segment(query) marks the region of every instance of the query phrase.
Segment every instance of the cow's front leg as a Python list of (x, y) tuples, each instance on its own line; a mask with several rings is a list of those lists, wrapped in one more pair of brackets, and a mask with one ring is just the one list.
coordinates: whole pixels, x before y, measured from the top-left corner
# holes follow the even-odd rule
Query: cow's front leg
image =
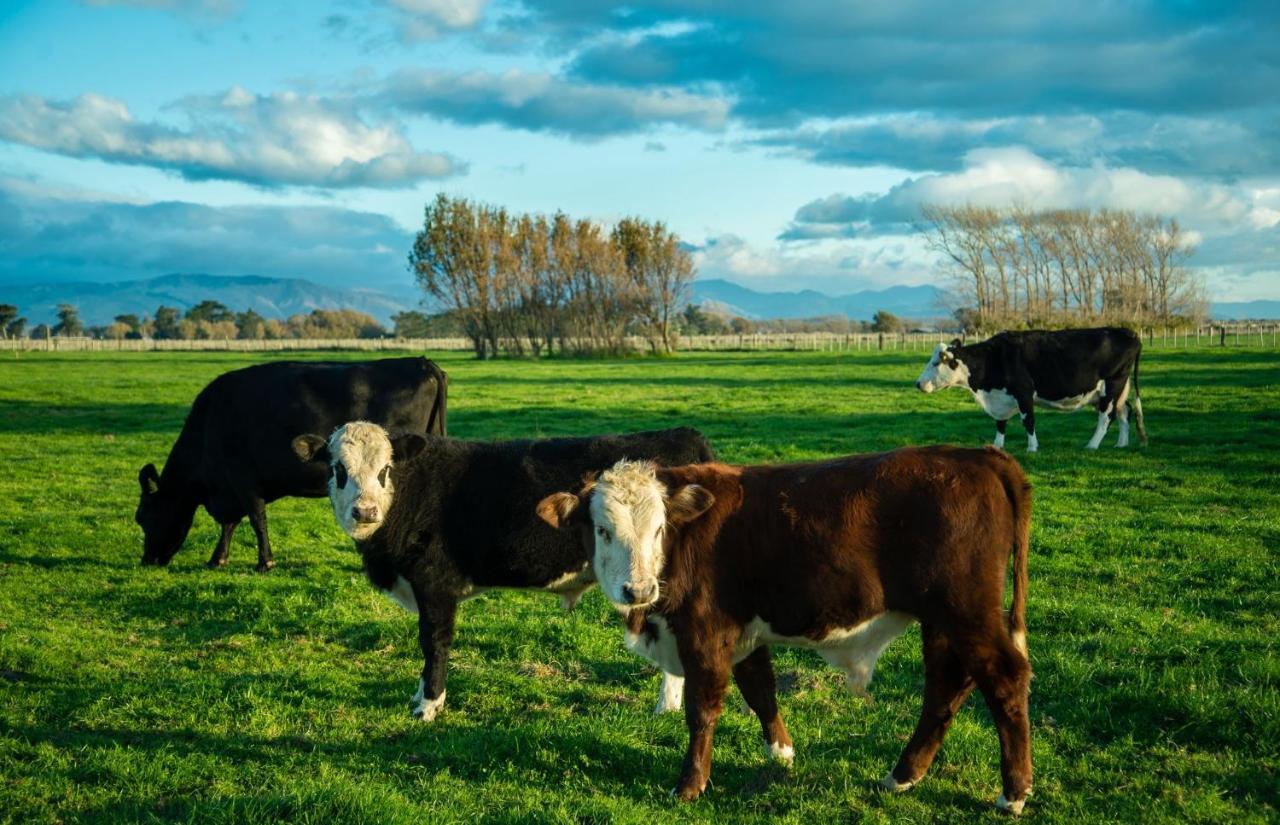
[(427, 592), (426, 588), (414, 583), (413, 590), (418, 607), (419, 627), (419, 644), (425, 660), (417, 691), (412, 700), (412, 716), (426, 722), (433, 721), (444, 705), (446, 697), (446, 680), (449, 651), (453, 640), (457, 601), (450, 597), (443, 597)]
[(254, 496), (248, 501), (248, 518), (256, 536), (258, 547), (258, 563), (256, 567), (258, 572), (266, 572), (275, 566), (269, 539), (265, 503), (261, 498)]
[(230, 544), (234, 533), (239, 523), (239, 519), (230, 523), (221, 525), (221, 534), (218, 542), (207, 564), (212, 569), (227, 565)]
[(1032, 395), (1019, 393), (1016, 398), (1019, 410), (1019, 414), (1028, 437), (1027, 452), (1038, 452), (1038, 442), (1035, 432), (1035, 415)]
[(703, 791), (709, 781), (714, 730), (723, 709), (723, 701), (732, 667), (731, 656), (737, 634), (731, 638), (712, 632), (698, 634), (700, 638), (692, 639), (686, 644), (684, 637), (679, 638), (680, 655), (685, 675), (685, 713), (690, 739), (680, 779), (674, 792), (677, 797), (686, 801), (696, 799)]
[(654, 710), (654, 715), (660, 715), (664, 713), (677, 711), (681, 709), (685, 682), (684, 678), (664, 671), (657, 703)]
[(1007, 425), (1007, 420), (1003, 419), (996, 419), (996, 428), (997, 432), (993, 442), (993, 446), (1003, 449), (1005, 444), (1006, 431)]

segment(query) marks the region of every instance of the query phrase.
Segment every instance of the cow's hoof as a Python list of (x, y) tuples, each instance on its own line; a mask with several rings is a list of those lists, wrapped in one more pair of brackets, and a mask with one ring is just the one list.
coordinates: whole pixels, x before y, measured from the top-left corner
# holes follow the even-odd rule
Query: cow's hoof
[(672, 795), (681, 800), (687, 802), (696, 800), (703, 793), (703, 787), (692, 785), (687, 787), (683, 786), (672, 789)]
[(776, 762), (785, 767), (791, 767), (794, 763), (795, 755), (794, 746), (791, 744), (786, 744), (775, 742), (769, 742), (766, 746), (766, 754), (772, 761)]
[(224, 557), (217, 559), (210, 559), (207, 563), (207, 567), (210, 569), (216, 569), (224, 567), (228, 564), (228, 559)]
[(898, 782), (891, 771), (881, 780), (881, 784), (886, 790), (896, 793), (902, 793), (908, 791), (916, 785), (918, 780), (911, 780), (904, 782)]
[(420, 695), (414, 697), (414, 707), (412, 711), (412, 716), (422, 722), (433, 722), (445, 704), (446, 693), (442, 692), (436, 699), (427, 699)]
[(999, 811), (1015, 816), (1019, 815), (1022, 813), (1026, 800), (1025, 796), (1021, 799), (1014, 801), (1010, 801), (1001, 793), (996, 802), (996, 806)]
[(260, 573), (264, 573), (270, 570), (277, 565), (273, 559), (269, 559), (265, 561), (261, 561), (256, 565), (255, 570)]

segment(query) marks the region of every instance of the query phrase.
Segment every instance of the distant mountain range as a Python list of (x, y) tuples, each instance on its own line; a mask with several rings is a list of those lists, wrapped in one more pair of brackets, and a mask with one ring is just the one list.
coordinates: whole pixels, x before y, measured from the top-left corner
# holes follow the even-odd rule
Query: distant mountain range
[(422, 292), (410, 284), (401, 289), (336, 289), (301, 279), (277, 278), (251, 275), (228, 277), (199, 274), (169, 274), (149, 279), (109, 283), (69, 282), (11, 286), (0, 284), (0, 302), (15, 304), (31, 326), (55, 321), (57, 304), (69, 303), (78, 307), (83, 321), (89, 325), (109, 324), (119, 314), (153, 315), (159, 305), (172, 306), (184, 310), (206, 299), (217, 300), (235, 312), (252, 309), (264, 317), (282, 319), (294, 314), (319, 309), (352, 309), (368, 313), (383, 324), (390, 324), (391, 315), (416, 307)]
[(815, 290), (804, 290), (793, 292), (761, 292), (721, 279), (700, 279), (694, 281), (692, 293), (693, 302), (710, 310), (754, 320), (783, 318), (788, 319), (843, 315), (856, 320), (870, 320), (876, 311), (885, 310), (897, 316), (918, 319), (938, 317), (947, 313), (939, 304), (940, 291), (930, 286), (896, 286), (881, 290), (867, 290), (834, 297)]
[[(387, 326), (399, 311), (419, 308), (422, 294), (412, 283), (399, 287), (337, 289), (305, 280), (251, 275), (232, 277), (198, 274), (171, 274), (148, 279), (109, 283), (71, 282), (0, 286), (0, 303), (16, 304), (31, 326), (56, 320), (56, 305), (67, 302), (79, 307), (82, 319), (89, 325), (108, 324), (118, 314), (152, 315), (160, 304), (186, 309), (206, 299), (217, 300), (236, 312), (251, 309), (268, 318), (282, 318), (316, 309), (347, 308), (365, 312)], [(698, 279), (693, 284), (691, 300), (708, 311), (751, 319), (802, 318), (843, 315), (856, 320), (869, 320), (878, 309), (906, 318), (927, 319), (945, 315), (937, 288), (929, 286), (898, 286), (834, 296), (814, 290), (787, 292), (761, 292), (721, 279)], [(1210, 309), (1213, 319), (1280, 318), (1280, 300), (1214, 303)]]

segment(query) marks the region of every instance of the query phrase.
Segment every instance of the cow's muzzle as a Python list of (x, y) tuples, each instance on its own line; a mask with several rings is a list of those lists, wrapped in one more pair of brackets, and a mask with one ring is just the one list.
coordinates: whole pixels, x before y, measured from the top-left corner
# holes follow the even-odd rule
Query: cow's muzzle
[(625, 603), (631, 606), (648, 606), (657, 600), (659, 588), (656, 580), (647, 582), (624, 584), (620, 590)]
[(353, 521), (359, 524), (372, 524), (377, 523), (380, 519), (379, 508), (375, 505), (357, 505), (352, 508), (351, 514)]

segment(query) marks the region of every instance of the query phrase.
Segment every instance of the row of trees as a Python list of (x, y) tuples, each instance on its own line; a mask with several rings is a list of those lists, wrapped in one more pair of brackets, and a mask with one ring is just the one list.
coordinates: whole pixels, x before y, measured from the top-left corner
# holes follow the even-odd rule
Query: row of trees
[(929, 247), (943, 256), (957, 280), (959, 303), (955, 316), (966, 328), (982, 330), (1023, 326), (1047, 326), (1102, 322), (1134, 325), (1171, 324), (1202, 320), (1208, 309), (1202, 281), (1184, 266), (1195, 249), (1176, 219), (1121, 210), (1033, 210), (1019, 205), (1003, 209), (967, 205), (923, 207), (924, 230)]
[[(86, 326), (80, 318), (78, 308), (70, 304), (60, 304), (57, 309), (58, 322), (51, 326), (40, 324), (29, 331), (32, 338), (88, 336), (108, 340), (134, 339), (181, 340), (214, 339), (314, 339), (379, 338), (388, 333), (371, 315), (351, 310), (315, 310), (309, 313), (298, 313), (285, 320), (265, 318), (253, 310), (234, 312), (218, 301), (205, 300), (183, 312), (177, 308), (160, 305), (153, 315), (120, 314), (108, 325)], [(19, 316), (17, 307), (0, 303), (0, 328), (8, 338), (21, 337), (27, 332), (26, 319)]]
[(504, 350), (514, 354), (550, 352), (619, 352), (630, 334), (644, 335), (654, 352), (670, 352), (676, 347), (679, 313), (685, 304), (695, 269), (689, 254), (665, 224), (626, 217), (609, 229), (588, 219), (574, 220), (560, 212), (552, 216), (510, 213), (506, 209), (441, 194), (425, 208), (423, 229), (418, 233), (408, 261), (421, 288), (459, 322), (479, 358), (492, 357)]

